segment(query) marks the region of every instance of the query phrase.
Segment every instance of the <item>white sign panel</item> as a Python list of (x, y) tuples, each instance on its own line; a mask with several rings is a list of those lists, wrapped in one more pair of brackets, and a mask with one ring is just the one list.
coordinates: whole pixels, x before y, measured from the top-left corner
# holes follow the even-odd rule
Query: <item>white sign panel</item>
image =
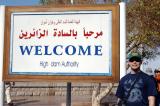
[(105, 76), (103, 75), (111, 76), (112, 60), (111, 46), (112, 42), (112, 11), (102, 11), (96, 10), (98, 11), (78, 11), (56, 12), (16, 12), (11, 14), (11, 40), (10, 47), (13, 49), (10, 49), (10, 74), (20, 74), (43, 75), (85, 75), (89, 76), (92, 75)]

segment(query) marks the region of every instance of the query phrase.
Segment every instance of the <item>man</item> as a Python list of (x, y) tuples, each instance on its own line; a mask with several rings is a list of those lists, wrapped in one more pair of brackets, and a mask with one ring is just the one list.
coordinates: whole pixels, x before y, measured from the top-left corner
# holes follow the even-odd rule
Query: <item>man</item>
[(140, 70), (140, 67), (142, 63), (142, 58), (140, 54), (138, 53), (130, 53), (128, 56), (129, 61), (128, 63), (130, 67), (129, 69), (130, 69), (129, 73), (122, 78), (119, 83), (117, 90), (116, 95), (118, 98), (118, 102), (122, 100), (125, 101), (125, 105), (128, 106), (155, 106), (155, 97), (157, 94), (156, 85), (154, 80), (153, 77), (150, 76), (146, 74)]

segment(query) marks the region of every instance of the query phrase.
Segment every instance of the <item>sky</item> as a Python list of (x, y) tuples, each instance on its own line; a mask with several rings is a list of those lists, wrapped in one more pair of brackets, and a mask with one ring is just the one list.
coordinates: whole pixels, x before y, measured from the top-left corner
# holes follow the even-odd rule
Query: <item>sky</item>
[(39, 2), (41, 0), (0, 0), (0, 5), (13, 6), (27, 6), (40, 5)]
[[(41, 0), (0, 0), (0, 5), (14, 6), (27, 6), (36, 5), (40, 5), (39, 2)], [(101, 4), (104, 3), (104, 0), (96, 0), (97, 2), (97, 4)], [(122, 0), (125, 1), (130, 1), (128, 0)], [(114, 2), (115, 2), (115, 0), (111, 0)]]
[[(40, 5), (39, 1), (41, 0), (0, 0), (0, 5), (13, 6), (27, 6)], [(102, 0), (96, 0), (98, 4), (101, 4), (105, 1)], [(123, 1), (127, 2), (125, 1), (131, 1), (129, 0), (123, 0)], [(112, 0), (113, 2), (116, 0)]]

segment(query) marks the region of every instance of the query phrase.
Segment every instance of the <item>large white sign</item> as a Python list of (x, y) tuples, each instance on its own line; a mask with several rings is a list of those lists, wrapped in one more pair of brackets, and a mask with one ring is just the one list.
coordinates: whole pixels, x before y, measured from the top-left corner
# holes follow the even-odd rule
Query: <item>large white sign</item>
[(10, 53), (10, 73), (13, 74), (49, 75), (94, 75), (105, 75), (110, 76), (112, 75), (111, 71), (112, 65), (112, 33), (112, 11), (69, 11), (65, 12), (16, 12), (11, 14), (11, 39), (10, 48), (11, 46)]

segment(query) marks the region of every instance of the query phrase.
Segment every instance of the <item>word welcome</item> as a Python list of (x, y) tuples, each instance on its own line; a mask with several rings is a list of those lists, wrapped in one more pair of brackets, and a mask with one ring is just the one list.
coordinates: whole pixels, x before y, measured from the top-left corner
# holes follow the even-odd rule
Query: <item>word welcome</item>
[(21, 54), (24, 55), (64, 55), (62, 54), (71, 55), (84, 55), (91, 56), (93, 55), (98, 56), (102, 56), (102, 46), (100, 45), (95, 45), (93, 46), (89, 45), (85, 47), (81, 45), (77, 46), (71, 45), (65, 46), (61, 45), (51, 46), (46, 45), (44, 46), (39, 45), (35, 46), (19, 46)]

